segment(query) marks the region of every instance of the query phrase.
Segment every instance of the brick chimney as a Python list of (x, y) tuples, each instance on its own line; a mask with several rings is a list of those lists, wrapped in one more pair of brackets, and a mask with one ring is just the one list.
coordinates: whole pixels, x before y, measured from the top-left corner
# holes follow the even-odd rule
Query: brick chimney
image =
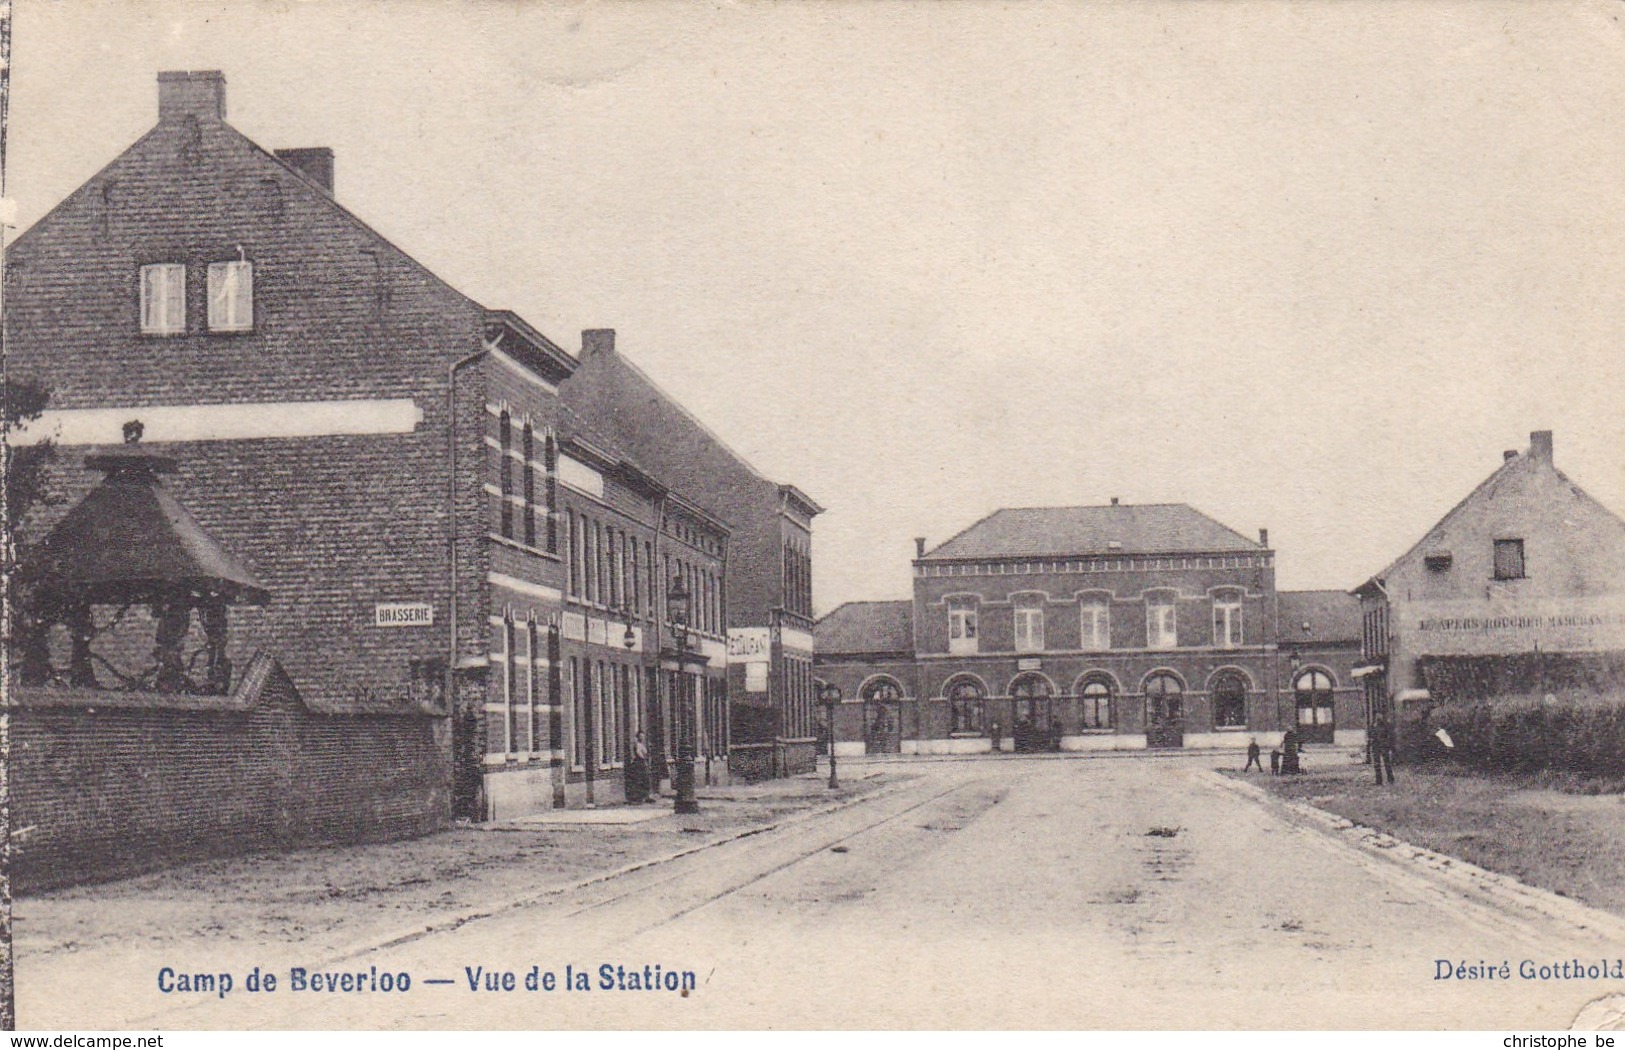
[(1110, 498), (1110, 505), (1115, 507), (1120, 505), (1120, 501), (1119, 497), (1114, 496)]
[(1259, 538), (1259, 543), (1260, 547), (1269, 548), (1269, 534), (1267, 528), (1260, 528), (1258, 532)]
[(158, 73), (159, 99), (159, 122), (164, 122), (192, 117), (200, 121), (223, 122), (226, 116), (225, 93), (225, 77), (220, 70), (202, 71), (166, 71)]
[(1549, 464), (1553, 463), (1553, 432), (1549, 430), (1531, 432), (1530, 438), (1530, 453), (1532, 457), (1539, 461)]
[(1516, 458), (1519, 454), (1517, 450), (1513, 449), (1504, 450), (1503, 455), (1503, 461), (1509, 461)]
[(914, 541), (916, 549), (916, 559), (920, 559), (924, 557), (926, 544), (926, 537), (915, 537)]
[(615, 329), (589, 329), (582, 332), (582, 359), (586, 360), (600, 354), (613, 354), (615, 350)]
[(334, 192), (334, 154), (332, 149), (327, 147), (275, 149), (275, 156), (297, 172), (308, 181), (322, 189), (331, 197)]

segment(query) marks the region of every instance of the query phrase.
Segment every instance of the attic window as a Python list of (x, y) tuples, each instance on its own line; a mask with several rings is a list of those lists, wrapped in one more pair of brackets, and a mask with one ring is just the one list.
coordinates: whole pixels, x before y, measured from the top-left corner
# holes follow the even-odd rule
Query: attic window
[(1435, 550), (1424, 555), (1424, 564), (1430, 571), (1439, 572), (1447, 571), (1451, 567), (1453, 559), (1451, 551), (1445, 550)]

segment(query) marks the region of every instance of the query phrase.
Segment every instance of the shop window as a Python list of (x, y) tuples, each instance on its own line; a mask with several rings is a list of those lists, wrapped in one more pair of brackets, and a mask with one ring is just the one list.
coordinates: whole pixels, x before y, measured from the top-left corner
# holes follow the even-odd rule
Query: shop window
[(1220, 729), (1244, 728), (1247, 724), (1246, 703), (1248, 688), (1247, 683), (1239, 674), (1228, 672), (1218, 676), (1213, 683), (1212, 692), (1215, 728)]
[(185, 268), (183, 264), (163, 263), (141, 266), (140, 271), (140, 288), (141, 330), (144, 334), (169, 335), (184, 333), (186, 327), (185, 308)]
[(1521, 579), (1525, 577), (1524, 542), (1522, 539), (1496, 539), (1494, 543), (1494, 578), (1498, 580)]

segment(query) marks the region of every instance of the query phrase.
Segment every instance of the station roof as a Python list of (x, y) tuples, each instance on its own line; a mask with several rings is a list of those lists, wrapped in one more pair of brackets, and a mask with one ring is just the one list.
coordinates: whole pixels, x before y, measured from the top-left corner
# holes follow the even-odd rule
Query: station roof
[(1263, 549), (1261, 545), (1183, 503), (1129, 505), (1115, 503), (1108, 505), (1060, 507), (1006, 508), (994, 512), (925, 554), (920, 561), (1039, 556), (1064, 556), (1106, 554), (1147, 554), (1243, 551), (1254, 552)]
[(894, 653), (911, 652), (913, 648), (912, 601), (861, 601), (847, 602), (828, 613), (814, 625), (815, 649), (821, 653)]

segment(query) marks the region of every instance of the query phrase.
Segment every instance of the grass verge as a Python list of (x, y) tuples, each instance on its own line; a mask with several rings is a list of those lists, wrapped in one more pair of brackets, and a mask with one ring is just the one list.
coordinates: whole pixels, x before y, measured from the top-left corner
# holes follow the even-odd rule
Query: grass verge
[(1557, 789), (1538, 776), (1478, 775), (1399, 768), (1394, 785), (1376, 786), (1366, 765), (1313, 769), (1297, 777), (1243, 776), (1279, 797), (1302, 801), (1403, 840), (1625, 916), (1625, 794), (1588, 795)]

